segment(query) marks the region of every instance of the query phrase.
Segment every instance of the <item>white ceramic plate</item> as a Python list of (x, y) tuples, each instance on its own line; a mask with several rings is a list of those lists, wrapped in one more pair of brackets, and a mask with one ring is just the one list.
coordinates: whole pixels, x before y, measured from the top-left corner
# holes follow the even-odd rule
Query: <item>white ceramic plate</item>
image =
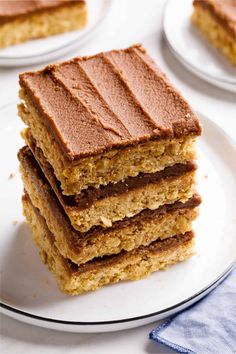
[(2, 156), (0, 175), (1, 200), (0, 207), (0, 264), (2, 311), (6, 314), (19, 320), (44, 327), (74, 332), (98, 332), (118, 330), (139, 326), (163, 318), (180, 310), (192, 304), (211, 290), (229, 272), (235, 261), (236, 237), (235, 238), (236, 220), (236, 151), (234, 145), (221, 129), (201, 114), (199, 114), (203, 124), (204, 133), (199, 145), (200, 154), (199, 169), (199, 190), (203, 199), (200, 216), (195, 225), (197, 246), (197, 254), (190, 260), (172, 267), (167, 271), (159, 271), (148, 278), (137, 282), (125, 282), (114, 285), (108, 286), (98, 291), (75, 297), (63, 295), (57, 288), (54, 278), (40, 260), (36, 246), (32, 242), (29, 228), (23, 222), (23, 217), (21, 211), (21, 203), (22, 185), (18, 171), (17, 150), (24, 144), (19, 135), (23, 125), (17, 116), (15, 105), (9, 105), (0, 110), (0, 149)]
[(87, 0), (88, 6), (88, 25), (83, 29), (62, 34), (49, 37), (48, 38), (32, 40), (18, 45), (5, 48), (0, 50), (0, 66), (22, 66), (34, 64), (52, 60), (66, 54), (67, 53), (74, 50), (90, 38), (101, 26), (111, 10), (112, 0)]
[(236, 82), (235, 69), (228, 62), (226, 58), (203, 37), (199, 30), (192, 25), (190, 18), (193, 11), (192, 0), (181, 0), (181, 4), (175, 0), (168, 0), (164, 13), (163, 22), (163, 29), (168, 45), (177, 58), (192, 72), (206, 81), (211, 83), (217, 86), (232, 92), (236, 92)]

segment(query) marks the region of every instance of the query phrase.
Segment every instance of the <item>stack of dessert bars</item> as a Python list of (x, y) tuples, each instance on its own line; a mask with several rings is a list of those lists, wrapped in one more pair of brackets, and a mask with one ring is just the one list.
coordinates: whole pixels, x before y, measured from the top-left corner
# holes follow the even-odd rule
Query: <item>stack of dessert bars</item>
[(20, 75), (20, 97), (23, 101), (19, 106), (19, 115), (28, 127), (22, 132), (26, 145), (18, 153), (24, 187), (23, 204), (24, 214), (32, 229), (32, 233), (43, 260), (55, 275), (60, 288), (63, 292), (74, 295), (123, 280), (137, 280), (153, 272), (189, 258), (194, 252), (194, 235), (191, 222), (197, 217), (197, 208), (201, 200), (195, 189), (195, 140), (201, 133), (201, 127), (197, 117), (183, 97), (170, 83), (141, 45), (136, 45), (124, 50), (116, 50), (89, 57), (80, 57), (64, 63), (48, 66), (44, 70)]

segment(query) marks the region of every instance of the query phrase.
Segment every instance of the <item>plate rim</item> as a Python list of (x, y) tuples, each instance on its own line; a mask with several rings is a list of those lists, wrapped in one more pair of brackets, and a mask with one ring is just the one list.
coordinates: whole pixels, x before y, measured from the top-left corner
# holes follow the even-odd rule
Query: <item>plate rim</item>
[[(170, 48), (178, 59), (180, 61), (190, 70), (196, 75), (202, 79), (206, 80), (205, 81), (209, 82), (207, 77), (212, 81), (210, 81), (212, 84), (214, 80), (216, 86), (218, 82), (232, 86), (231, 91), (233, 88), (236, 89), (236, 79), (234, 80), (228, 80), (221, 77), (218, 77), (209, 73), (209, 72), (205, 71), (198, 67), (193, 64), (187, 60), (186, 59), (181, 53), (182, 52), (177, 52), (175, 48), (172, 44), (167, 34), (166, 27), (168, 5), (169, 7), (172, 2), (175, 2), (172, 0), (167, 0), (166, 5), (165, 3), (162, 19), (162, 26), (164, 35), (167, 42)], [(201, 76), (197, 73), (200, 72)], [(204, 79), (204, 75), (206, 78)]]
[(218, 277), (205, 287), (193, 295), (186, 299), (174, 305), (162, 310), (150, 313), (151, 314), (142, 315), (134, 317), (116, 320), (102, 321), (93, 322), (67, 321), (49, 318), (41, 316), (35, 315), (31, 313), (20, 310), (10, 305), (0, 302), (0, 310), (4, 309), (9, 311), (20, 316), (32, 319), (46, 323), (52, 323), (64, 325), (77, 326), (94, 326), (111, 325), (137, 321), (162, 315), (166, 313), (168, 317), (168, 312), (175, 310), (184, 305), (190, 302), (195, 299), (197, 301), (199, 296), (202, 294), (203, 296), (208, 294), (212, 290), (214, 290), (214, 285), (216, 285), (222, 281), (223, 281), (226, 276), (231, 273), (236, 266), (236, 259), (227, 267), (225, 271), (218, 276)]
[(168, 46), (171, 51), (175, 56), (179, 62), (193, 74), (204, 81), (213, 85), (217, 87), (225, 90), (229, 92), (234, 93), (236, 92), (236, 82), (235, 80), (235, 84), (230, 83), (226, 81), (220, 80), (215, 79), (213, 76), (208, 75), (208, 78), (206, 78), (206, 72), (204, 72), (192, 65), (191, 64), (191, 63), (186, 60), (178, 53), (175, 50), (171, 45), (165, 33), (164, 32), (164, 36)]
[[(42, 57), (55, 53), (55, 54), (59, 51), (66, 49), (66, 48), (74, 45), (78, 40), (78, 39), (79, 33), (77, 37), (65, 44), (55, 49), (49, 50), (39, 54), (27, 55), (22, 55), (17, 57), (7, 56), (2, 56), (0, 52), (0, 61), (5, 60), (13, 61), (18, 60), (23, 60), (23, 59), (27, 60), (33, 59), (38, 57)], [(114, 3), (114, 0), (103, 0), (101, 1), (105, 1), (106, 11), (96, 24), (94, 24), (91, 28), (87, 30), (81, 38), (81, 40), (84, 40), (94, 32), (99, 29), (102, 24), (108, 16), (111, 11), (112, 7)], [(80, 30), (75, 30), (75, 32), (79, 31)], [(44, 38), (45, 40), (48, 38)]]
[[(217, 284), (224, 280), (224, 279), (236, 266), (236, 257), (231, 261), (224, 271), (217, 276), (217, 277), (204, 287), (189, 297), (173, 305), (158, 311), (153, 312), (148, 314), (115, 320), (103, 321), (70, 321), (55, 319), (37, 315), (26, 311), (21, 310), (13, 306), (8, 304), (0, 299), (0, 312), (10, 317), (14, 317), (9, 314), (16, 314), (20, 316), (19, 319), (23, 322), (22, 318), (32, 319), (42, 323), (52, 323), (60, 325), (73, 326), (90, 326), (94, 327), (99, 326), (112, 325), (135, 322), (146, 319), (154, 318), (158, 316), (162, 315), (162, 318), (167, 317), (170, 312), (174, 310), (177, 312), (178, 308), (188, 304), (190, 301), (190, 305), (198, 301), (199, 297), (202, 298), (207, 295), (210, 291), (214, 289)], [(192, 110), (198, 115), (209, 124), (213, 126), (216, 130), (222, 134), (236, 153), (236, 143), (227, 133), (223, 128), (217, 124), (206, 115), (202, 113), (195, 109)], [(15, 104), (15, 100), (0, 107), (0, 111), (7, 109)], [(9, 313), (4, 312), (5, 309)], [(184, 307), (187, 308), (188, 306)]]

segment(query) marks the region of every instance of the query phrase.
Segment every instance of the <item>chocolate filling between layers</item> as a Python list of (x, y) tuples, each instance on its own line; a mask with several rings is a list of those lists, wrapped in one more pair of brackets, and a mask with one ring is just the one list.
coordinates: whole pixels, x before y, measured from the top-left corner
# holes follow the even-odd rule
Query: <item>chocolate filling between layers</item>
[[(172, 204), (168, 204), (158, 207), (160, 208), (154, 210), (146, 209), (142, 211), (138, 214), (130, 218), (124, 218), (123, 220), (114, 222), (112, 227), (104, 229), (102, 226), (94, 226), (88, 231), (83, 233), (75, 230), (71, 225), (70, 221), (62, 206), (60, 204), (54, 192), (48, 182), (39, 166), (28, 147), (24, 147), (18, 152), (18, 157), (23, 167), (30, 176), (35, 186), (39, 191), (45, 200), (45, 202), (49, 204), (51, 213), (52, 213), (57, 221), (58, 227), (62, 225), (67, 231), (67, 235), (70, 235), (72, 240), (74, 235), (78, 240), (85, 237), (91, 238), (101, 233), (109, 233), (113, 229), (125, 228), (134, 223), (139, 223), (139, 222), (156, 218), (166, 213), (169, 213), (179, 209), (192, 209), (198, 206), (201, 202), (201, 197), (196, 193), (186, 203), (176, 202)], [(29, 197), (27, 191), (24, 191), (28, 199)], [(71, 243), (73, 247), (73, 242), (71, 242)]]
[(98, 188), (90, 187), (81, 191), (78, 195), (69, 196), (63, 195), (60, 187), (60, 183), (55, 176), (53, 168), (46, 159), (41, 149), (37, 146), (32, 134), (27, 134), (27, 141), (34, 156), (61, 203), (67, 207), (77, 207), (79, 211), (88, 208), (95, 202), (102, 199), (123, 194), (135, 189), (140, 188), (152, 183), (158, 184), (165, 179), (175, 179), (189, 172), (196, 170), (197, 166), (195, 162), (191, 161), (184, 164), (175, 164), (155, 173), (141, 173), (135, 177), (128, 177), (123, 181), (118, 182), (115, 184), (111, 183), (105, 186), (101, 186)]
[[(126, 251), (122, 251), (116, 255), (112, 255), (95, 258), (91, 260), (86, 263), (79, 265), (75, 264), (70, 260), (66, 258), (63, 258), (65, 264), (70, 270), (74, 275), (93, 270), (97, 270), (105, 267), (110, 266), (126, 258), (127, 254), (132, 255), (149, 252), (153, 254), (157, 254), (168, 250), (173, 249), (190, 241), (194, 238), (194, 232), (190, 231), (182, 235), (176, 235), (168, 239), (160, 240), (155, 241), (148, 246), (141, 246), (137, 249), (128, 252)], [(56, 247), (54, 244), (55, 238), (48, 228), (45, 220), (37, 208), (34, 207), (28, 195), (24, 195), (23, 197), (32, 207), (34, 211), (37, 216), (45, 225), (48, 231), (47, 235), (49, 238), (52, 246)]]

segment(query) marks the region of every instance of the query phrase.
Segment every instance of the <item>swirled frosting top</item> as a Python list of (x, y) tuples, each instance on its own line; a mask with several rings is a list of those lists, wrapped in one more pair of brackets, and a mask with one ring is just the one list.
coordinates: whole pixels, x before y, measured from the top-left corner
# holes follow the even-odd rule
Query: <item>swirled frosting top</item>
[(88, 57), (79, 57), (67, 62), (48, 66), (41, 71), (24, 73), (20, 75), (20, 83), (28, 102), (33, 105), (46, 125), (58, 142), (67, 156), (71, 160), (100, 153), (116, 147), (130, 146), (147, 140), (177, 138), (184, 136), (201, 134), (201, 128), (198, 118), (181, 94), (175, 89), (149, 56), (141, 45), (135, 45), (123, 50), (115, 50)]

